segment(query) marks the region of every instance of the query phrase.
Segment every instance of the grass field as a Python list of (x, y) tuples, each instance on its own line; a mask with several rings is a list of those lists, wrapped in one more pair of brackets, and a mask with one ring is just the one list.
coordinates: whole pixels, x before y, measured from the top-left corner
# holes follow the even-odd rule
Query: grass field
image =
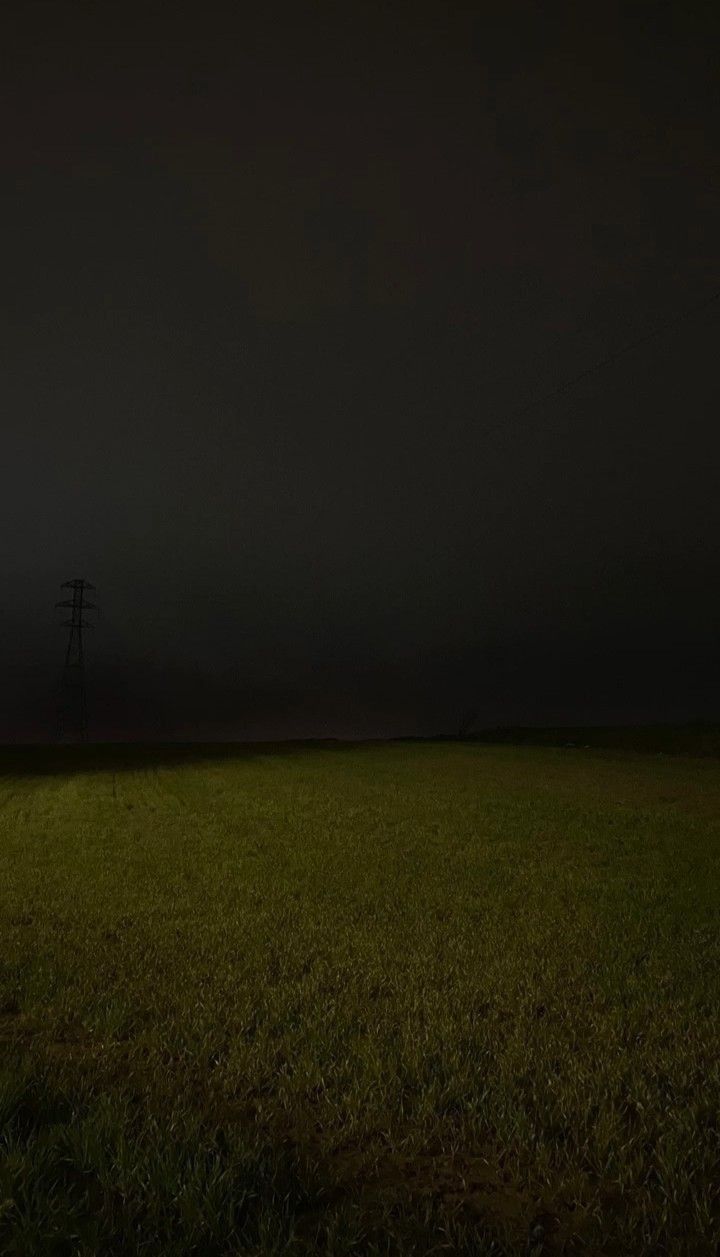
[(426, 1254), (715, 1254), (720, 1231), (720, 758), (614, 749), (417, 742), (359, 746), (10, 750), (0, 755), (0, 1254)]

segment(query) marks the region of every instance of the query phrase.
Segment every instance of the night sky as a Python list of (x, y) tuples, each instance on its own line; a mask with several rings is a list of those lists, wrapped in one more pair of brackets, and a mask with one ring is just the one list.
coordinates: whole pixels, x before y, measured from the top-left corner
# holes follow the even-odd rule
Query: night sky
[[(53, 608), (62, 580), (82, 575), (97, 585), (101, 614), (88, 648), (91, 731), (96, 738), (354, 736), (452, 731), (469, 708), (481, 724), (687, 720), (720, 717), (719, 415), (720, 249), (720, 8), (706, 4), (323, 4), (144, 7), (28, 1), (3, 6), (3, 192), (1, 737), (50, 739), (65, 637)], [(575, 376), (668, 322), (671, 328), (565, 388)]]

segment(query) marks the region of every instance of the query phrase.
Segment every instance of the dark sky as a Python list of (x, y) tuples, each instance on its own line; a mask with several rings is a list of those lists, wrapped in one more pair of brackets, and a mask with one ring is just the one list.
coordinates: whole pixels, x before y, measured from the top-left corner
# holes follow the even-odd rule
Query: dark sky
[[(3, 248), (1, 737), (51, 737), (52, 703), (65, 641), (52, 612), (61, 580), (81, 575), (96, 583), (102, 612), (88, 656), (94, 736), (244, 737), (413, 733), (454, 728), (469, 707), (483, 724), (720, 718), (719, 304), (705, 305), (720, 286), (720, 10), (708, 4), (377, 4), (207, 5), (154, 7), (29, 1), (3, 6)], [(686, 311), (678, 325), (546, 400), (554, 387)]]

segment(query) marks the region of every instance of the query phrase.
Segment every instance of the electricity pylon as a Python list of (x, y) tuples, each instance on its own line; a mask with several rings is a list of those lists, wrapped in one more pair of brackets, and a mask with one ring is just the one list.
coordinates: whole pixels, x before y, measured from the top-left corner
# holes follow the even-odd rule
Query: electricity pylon
[(61, 739), (76, 739), (83, 742), (87, 740), (87, 701), (86, 697), (83, 630), (92, 626), (90, 621), (84, 618), (84, 612), (97, 610), (96, 604), (87, 600), (86, 593), (95, 591), (95, 586), (83, 579), (75, 579), (63, 583), (60, 589), (72, 591), (72, 597), (56, 602), (55, 606), (70, 609), (70, 618), (62, 622), (62, 626), (70, 630), (58, 698), (58, 734)]

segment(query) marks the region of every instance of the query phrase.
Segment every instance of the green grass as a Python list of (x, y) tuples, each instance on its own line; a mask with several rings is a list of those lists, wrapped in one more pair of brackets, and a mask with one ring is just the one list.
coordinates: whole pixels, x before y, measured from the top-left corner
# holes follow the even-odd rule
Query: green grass
[(381, 1254), (713, 1254), (720, 1241), (720, 761), (617, 750), (439, 743), (346, 747), (9, 750), (0, 756), (0, 1106), (0, 1254)]

